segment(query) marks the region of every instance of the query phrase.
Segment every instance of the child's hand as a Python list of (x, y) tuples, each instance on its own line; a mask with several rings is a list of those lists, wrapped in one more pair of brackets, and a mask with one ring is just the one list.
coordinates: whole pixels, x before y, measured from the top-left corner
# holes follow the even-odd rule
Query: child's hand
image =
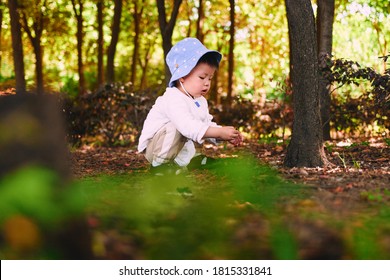
[(223, 140), (228, 141), (230, 142), (235, 140), (240, 134), (241, 133), (234, 128), (235, 127), (229, 126), (219, 127), (220, 134), (219, 137), (220, 138)]
[(231, 126), (223, 126), (221, 127), (209, 127), (204, 136), (204, 137), (211, 138), (215, 138), (226, 141), (236, 146), (240, 145), (242, 143), (243, 139), (243, 138), (240, 132), (233, 127)]
[(240, 146), (242, 144), (243, 140), (243, 136), (239, 133), (235, 138), (229, 141), (229, 142), (235, 146)]
[(240, 132), (233, 127), (229, 126), (225, 126), (227, 127), (223, 127), (223, 129), (226, 135), (224, 139), (224, 140), (228, 140), (227, 141), (235, 146), (238, 146), (242, 144), (243, 140), (243, 138)]

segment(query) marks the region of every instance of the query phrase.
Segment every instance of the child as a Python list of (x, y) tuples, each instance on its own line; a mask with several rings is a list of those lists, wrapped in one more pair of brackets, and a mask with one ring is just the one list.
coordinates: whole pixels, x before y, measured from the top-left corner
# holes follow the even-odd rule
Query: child
[(167, 163), (173, 164), (179, 171), (187, 166), (196, 154), (195, 142), (201, 144), (207, 139), (211, 141), (220, 140), (228, 141), (236, 146), (242, 144), (242, 134), (232, 126), (220, 126), (212, 121), (212, 117), (209, 113), (207, 100), (204, 96), (209, 91), (212, 78), (219, 66), (222, 56), (218, 51), (209, 50), (198, 40), (194, 38), (187, 38), (174, 45), (167, 55), (166, 62), (172, 75), (165, 93), (156, 100), (145, 121), (139, 140), (138, 151), (141, 152), (145, 151), (145, 156), (155, 170)]

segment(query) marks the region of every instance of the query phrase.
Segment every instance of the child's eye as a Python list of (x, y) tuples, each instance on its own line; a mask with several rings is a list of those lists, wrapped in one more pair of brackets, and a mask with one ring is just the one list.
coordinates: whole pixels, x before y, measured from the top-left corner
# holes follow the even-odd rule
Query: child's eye
[(205, 79), (205, 77), (201, 76), (198, 77), (203, 80)]

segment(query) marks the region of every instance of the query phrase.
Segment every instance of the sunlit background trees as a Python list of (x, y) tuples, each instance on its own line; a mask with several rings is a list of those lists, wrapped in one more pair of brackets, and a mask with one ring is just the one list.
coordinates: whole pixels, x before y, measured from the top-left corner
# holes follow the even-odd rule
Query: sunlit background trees
[[(30, 88), (36, 86), (34, 69), (35, 65), (34, 49), (28, 37), (28, 31), (34, 23), (42, 22), (42, 36), (40, 40), (43, 51), (45, 86), (55, 91), (68, 90), (79, 81), (77, 69), (77, 17), (72, 7), (72, 2), (76, 2), (76, 10), (80, 10), (80, 4), (83, 4), (83, 57), (88, 90), (93, 90), (96, 85), (98, 51), (98, 26), (97, 3), (103, 2), (104, 51), (106, 55), (111, 40), (114, 5), (114, 1), (55, 1), (23, 0), (22, 15), (28, 25), (23, 26), (23, 43), (28, 84)], [(268, 94), (275, 93), (276, 83), (288, 74), (288, 36), (284, 2), (279, 0), (265, 2), (247, 1), (235, 3), (236, 25), (234, 53), (235, 58), (234, 81), (236, 94), (252, 94), (258, 97), (263, 90)], [(115, 59), (115, 74), (117, 81), (128, 82), (135, 71), (134, 85), (137, 89), (163, 84), (164, 58), (162, 52), (162, 41), (158, 25), (158, 13), (155, 1), (125, 0), (123, 4), (120, 32)], [(381, 0), (367, 1), (336, 1), (334, 29), (334, 56), (358, 61), (366, 65), (371, 65), (380, 70), (384, 69), (383, 62), (377, 58), (388, 53), (388, 42), (390, 37), (389, 22), (389, 3)], [(225, 56), (219, 76), (226, 74), (230, 22), (229, 15), (230, 6), (227, 1), (183, 1), (181, 6), (171, 40), (175, 42), (186, 36), (196, 36), (197, 32), (201, 32), (206, 46), (221, 50)], [(5, 0), (2, 0), (1, 65), (1, 76), (3, 80), (14, 76), (9, 18)], [(197, 30), (200, 2), (203, 6), (201, 31)], [(219, 83), (221, 94), (226, 90), (226, 83)], [(170, 1), (166, 1), (167, 16), (170, 16)], [(38, 30), (32, 30), (32, 37), (39, 39)], [(138, 54), (134, 61), (133, 54), (136, 50)], [(148, 78), (142, 83), (143, 74)], [(137, 66), (134, 70), (133, 63)]]
[[(227, 100), (231, 107), (231, 98), (244, 98), (261, 106), (270, 101), (288, 101), (289, 45), (285, 4), (283, 0), (261, 1), (164, 1), (142, 0), (73, 0), (24, 0), (18, 2), (23, 46), (23, 57), (27, 89), (33, 91), (60, 92), (72, 97), (93, 93), (104, 83), (115, 82), (130, 86), (132, 92), (143, 92), (152, 89), (158, 93), (164, 89), (166, 76), (164, 61), (164, 54), (171, 45), (187, 36), (198, 37), (210, 48), (219, 50), (225, 56), (209, 98), (217, 105)], [(384, 73), (387, 63), (378, 58), (389, 54), (388, 43), (390, 39), (390, 10), (388, 0), (344, 0), (335, 2), (335, 15), (333, 27), (333, 56), (358, 62), (362, 66), (371, 67), (379, 73)], [(0, 69), (1, 89), (15, 87), (15, 72), (13, 62), (10, 17), (6, 0), (1, 0)], [(368, 88), (369, 82), (356, 85), (344, 86), (331, 93), (344, 102), (350, 96), (357, 98)], [(313, 1), (313, 8), (316, 15), (317, 2)], [(230, 40), (233, 29), (234, 41)], [(233, 4), (235, 13), (230, 13)], [(279, 135), (286, 133), (283, 128)]]

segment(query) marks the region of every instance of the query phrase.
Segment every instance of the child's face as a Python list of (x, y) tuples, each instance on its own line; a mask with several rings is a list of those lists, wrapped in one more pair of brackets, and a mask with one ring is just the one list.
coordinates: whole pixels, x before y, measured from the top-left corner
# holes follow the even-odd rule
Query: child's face
[(205, 63), (199, 63), (187, 76), (180, 79), (186, 90), (195, 98), (205, 95), (209, 91), (212, 79), (216, 70), (215, 67), (209, 65)]

